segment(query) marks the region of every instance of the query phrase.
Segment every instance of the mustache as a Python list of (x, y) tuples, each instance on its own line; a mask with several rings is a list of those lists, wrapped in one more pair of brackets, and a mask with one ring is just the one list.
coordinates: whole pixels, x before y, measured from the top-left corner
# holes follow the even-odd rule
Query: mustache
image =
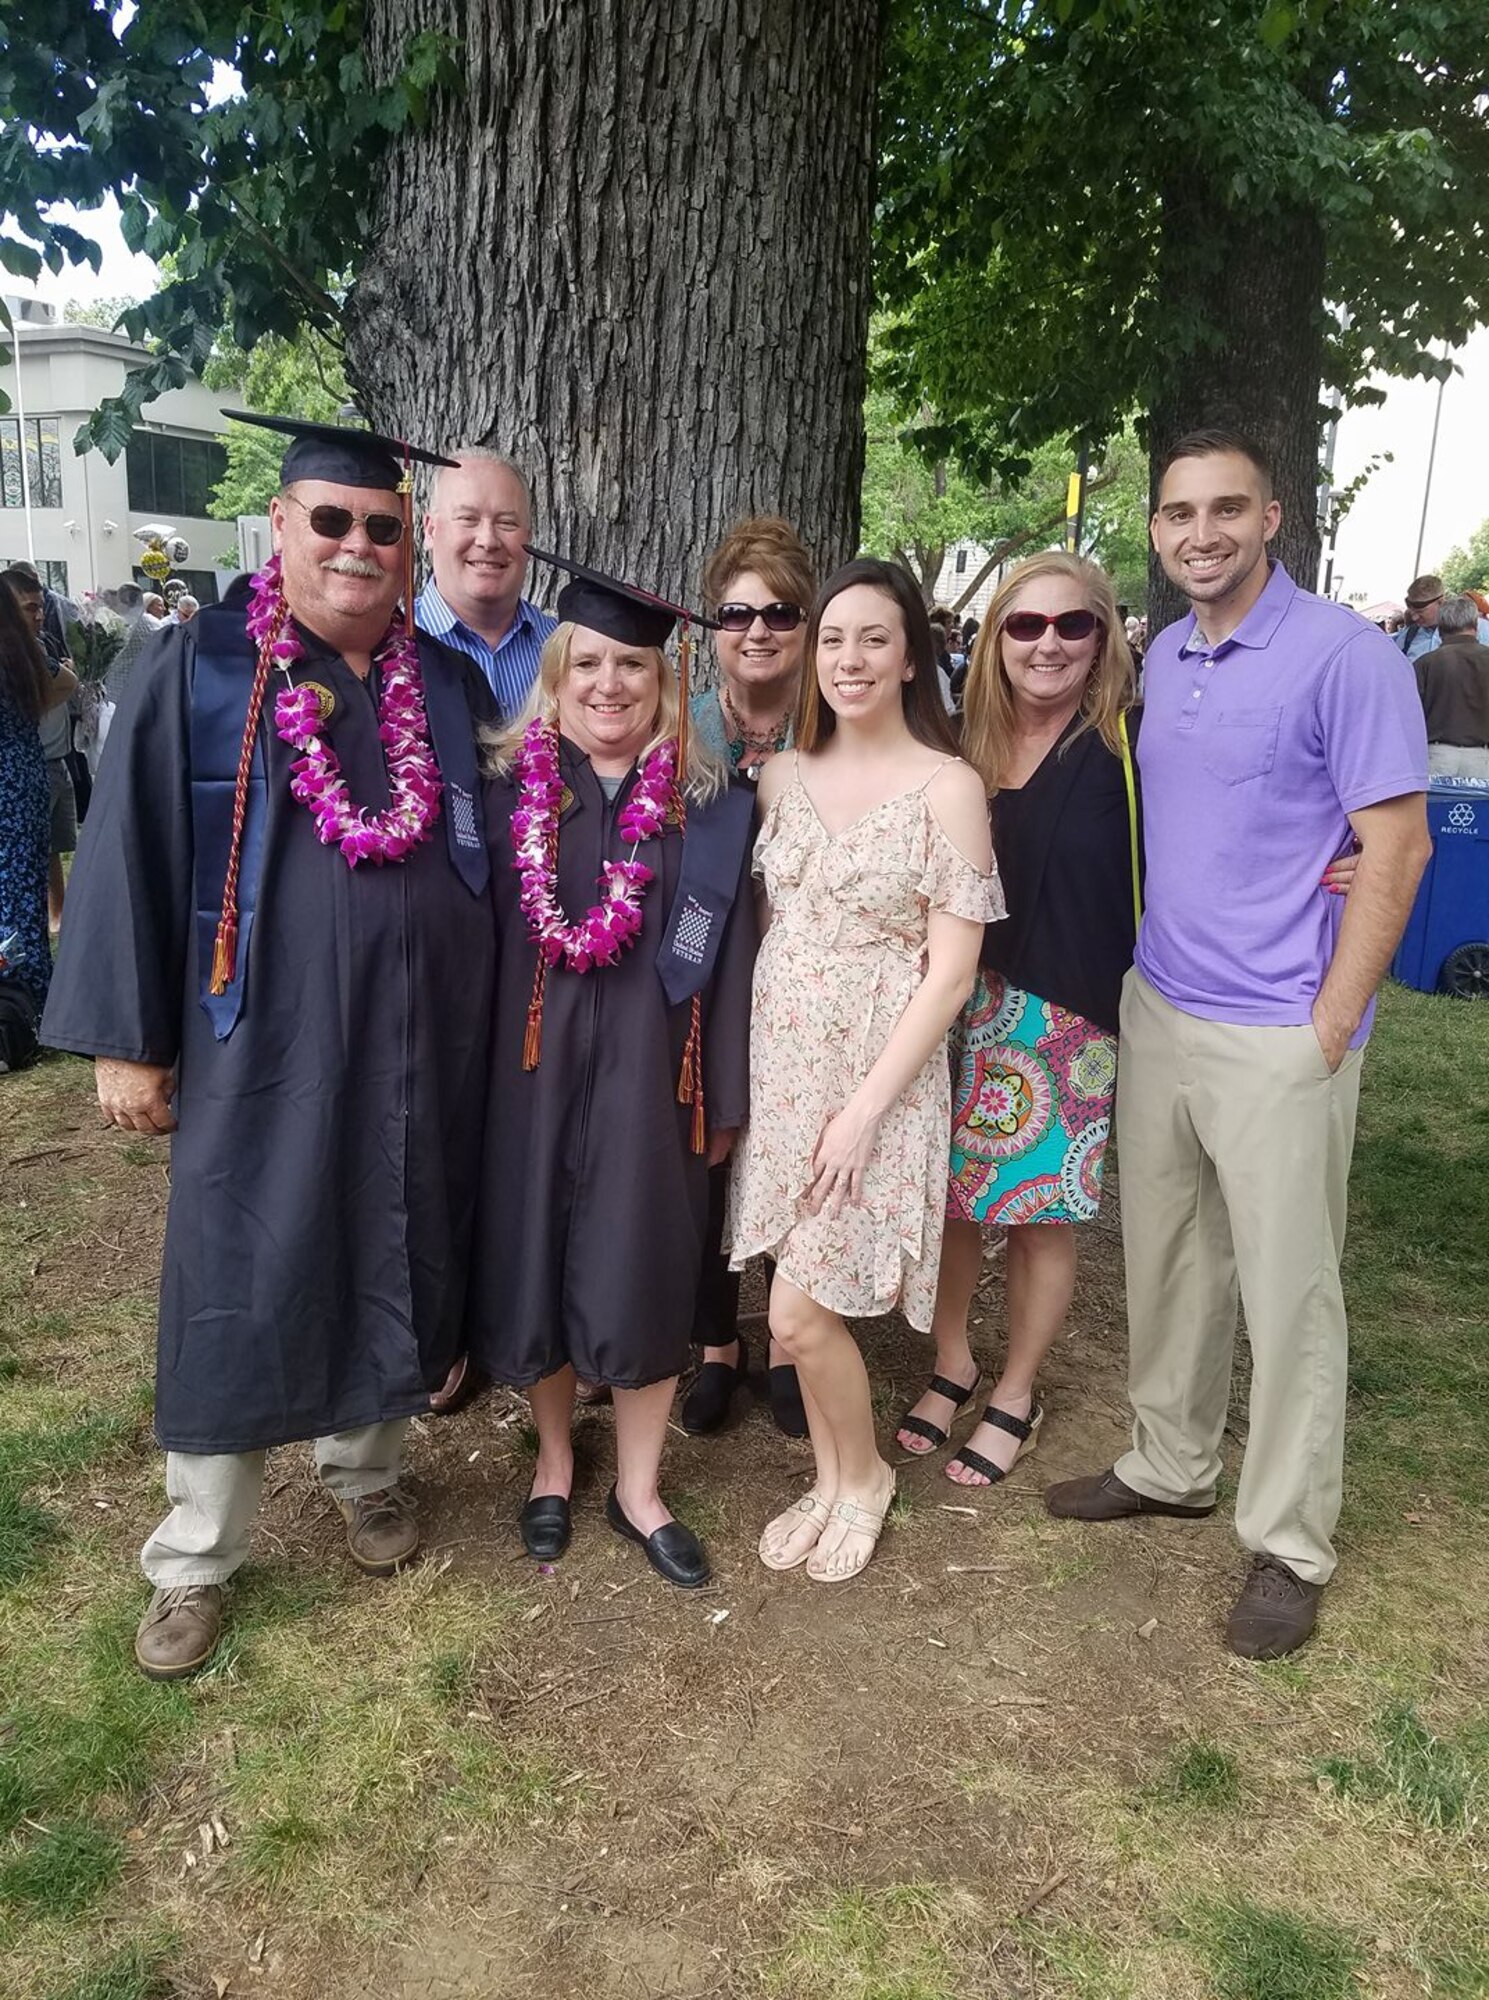
[(378, 579), (384, 574), (378, 564), (370, 559), (359, 558), (345, 553), (340, 553), (319, 565), (323, 570), (342, 575), (368, 579)]

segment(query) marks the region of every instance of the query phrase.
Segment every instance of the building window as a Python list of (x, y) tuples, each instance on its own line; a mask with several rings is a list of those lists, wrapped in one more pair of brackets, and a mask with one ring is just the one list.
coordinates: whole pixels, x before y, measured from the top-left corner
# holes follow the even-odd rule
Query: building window
[[(25, 474), (31, 506), (36, 509), (61, 509), (62, 501), (60, 436), (58, 418), (40, 417), (24, 419), (26, 461)], [(21, 420), (13, 416), (0, 419), (0, 507), (19, 510), (26, 503), (21, 464)]]
[[(68, 566), (66, 561), (37, 558), (32, 564), (46, 587), (65, 597), (68, 590)], [(32, 561), (23, 550), (15, 555), (0, 555), (0, 569), (8, 568), (16, 561)]]
[[(220, 584), (222, 580), (218, 571), (210, 569), (181, 568), (172, 570), (170, 580), (180, 580), (202, 606), (218, 603), (220, 597)], [(133, 580), (145, 594), (163, 594), (162, 584), (149, 577), (145, 571), (137, 567), (133, 570)]]
[(967, 552), (965, 548), (960, 548), (956, 551), (955, 566), (955, 575), (960, 576), (965, 575), (967, 564)]
[(133, 511), (157, 515), (172, 526), (178, 517), (207, 517), (211, 491), (225, 476), (227, 467), (225, 447), (211, 439), (182, 437), (142, 430), (132, 432), (126, 455), (129, 508)]

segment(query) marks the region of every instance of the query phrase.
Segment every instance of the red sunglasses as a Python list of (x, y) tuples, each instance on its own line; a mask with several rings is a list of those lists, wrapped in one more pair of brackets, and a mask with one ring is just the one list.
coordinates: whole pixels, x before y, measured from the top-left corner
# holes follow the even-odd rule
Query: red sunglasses
[(1073, 610), (1055, 614), (1046, 614), (1029, 611), (1016, 611), (1006, 617), (1003, 628), (1010, 637), (1021, 643), (1034, 643), (1040, 640), (1048, 627), (1053, 626), (1060, 640), (1075, 642), (1089, 638), (1100, 623), (1096, 614), (1089, 610)]

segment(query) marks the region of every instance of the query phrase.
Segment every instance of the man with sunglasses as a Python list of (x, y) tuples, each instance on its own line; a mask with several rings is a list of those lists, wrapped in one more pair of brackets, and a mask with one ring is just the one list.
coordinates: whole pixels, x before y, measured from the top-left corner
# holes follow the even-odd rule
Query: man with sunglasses
[[(1227, 1627), (1227, 1644), (1244, 1658), (1280, 1658), (1307, 1640), (1336, 1559), (1332, 1542), (1341, 1496), (1348, 1343), (1339, 1270), (1362, 1057), (1376, 990), (1400, 938), (1428, 853), (1426, 739), (1413, 674), (1389, 640), (1353, 612), (1299, 588), (1267, 553), (1282, 518), (1264, 455), (1248, 438), (1213, 430), (1179, 439), (1163, 465), (1150, 535), (1166, 574), (1189, 597), (1193, 615), (1158, 635), (1147, 651), (1141, 766), (1147, 901), (1122, 999), (1117, 1102), (1134, 1429), (1132, 1450), (1108, 1471), (1052, 1487), (1046, 1501), (1054, 1515), (1097, 1522), (1164, 1514), (1196, 1519), (1215, 1510), (1240, 1295), (1252, 1359), (1249, 1428), (1236, 1496), (1236, 1532), (1254, 1560)], [(1347, 901), (1331, 898), (1320, 877), (1354, 838), (1361, 854)]]
[(208, 1661), (222, 1628), (224, 1585), (246, 1557), (269, 1447), (312, 1439), (319, 1478), (344, 1519), (350, 1557), (364, 1573), (387, 1576), (414, 1558), (420, 1532), (399, 1480), (405, 1426), (449, 1373), (459, 1345), (482, 1129), (494, 952), (474, 725), (495, 715), (484, 681), (465, 657), (407, 629), (397, 609), (410, 542), (402, 473), (411, 449), (365, 432), (250, 417), (292, 435), (270, 512), (276, 558), (186, 625), (165, 626), (143, 653), (115, 719), (70, 890), (69, 922), (43, 1033), (54, 1046), (94, 1057), (105, 1122), (145, 1136), (175, 1132), (158, 1323), (156, 1422), (171, 1509), (141, 1553), (154, 1594), (136, 1638), (136, 1663), (151, 1679), (179, 1679)]
[[(1445, 588), (1442, 578), (1433, 573), (1416, 578), (1407, 589), (1405, 600), (1407, 619), (1395, 636), (1395, 643), (1408, 660), (1415, 660), (1438, 647), (1442, 641), (1439, 623)], [(1489, 620), (1479, 616), (1476, 621), (1476, 635), (1479, 644), (1489, 644)]]

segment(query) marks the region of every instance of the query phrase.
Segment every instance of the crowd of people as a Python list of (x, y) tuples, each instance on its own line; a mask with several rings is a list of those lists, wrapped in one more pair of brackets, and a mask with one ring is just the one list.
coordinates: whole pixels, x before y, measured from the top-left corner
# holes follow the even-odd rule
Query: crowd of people
[[(703, 614), (535, 547), (532, 496), (519, 468), (483, 449), (438, 458), (423, 530), (432, 573), (407, 624), (413, 522), (396, 447), (370, 433), (280, 422), (289, 432), (268, 568), (144, 649), (123, 693), (82, 842), (43, 1034), (94, 1061), (104, 1117), (127, 1131), (176, 1134), (160, 1303), (156, 1419), (171, 1506), (141, 1555), (153, 1593), (135, 1644), (145, 1674), (175, 1679), (211, 1658), (273, 1446), (307, 1439), (360, 1569), (387, 1575), (417, 1555), (421, 1526), (400, 1479), (407, 1422), (492, 1377), (527, 1394), (539, 1443), (516, 1533), (533, 1559), (558, 1561), (573, 1534), (575, 1398), (613, 1400), (616, 1453), (605, 1519), (673, 1585), (708, 1582), (708, 1551), (664, 1499), (665, 1434), (681, 1380), (684, 1429), (720, 1433), (751, 1359), (738, 1311), (741, 1270), (766, 1260), (772, 1416), (812, 1445), (812, 1476), (762, 1523), (760, 1561), (837, 1585), (872, 1562), (904, 1462), (944, 1451), (953, 1484), (994, 1487), (1048, 1423), (1038, 1373), (1069, 1314), (1113, 1128), (1121, 1145), (1135, 1432), (1123, 1460), (1048, 1492), (1051, 1513), (1090, 1522), (1214, 1511), (1240, 1297), (1254, 1366), (1235, 1527), (1252, 1563), (1226, 1629), (1235, 1652), (1273, 1658), (1306, 1641), (1335, 1563), (1347, 1340), (1339, 1282), (1350, 1144), (1371, 1005), (1426, 864), (1427, 737), (1412, 668), (1365, 620), (1298, 587), (1268, 552), (1281, 518), (1263, 453), (1224, 431), (1181, 439), (1162, 468), (1153, 545), (1192, 613), (1152, 640), (1139, 706), (1131, 644), (1109, 580), (1089, 560), (1041, 553), (1005, 576), (957, 667), (906, 571), (859, 559), (818, 583), (800, 536), (775, 517), (739, 523), (705, 565)], [(851, 1321), (896, 1312), (935, 1349), (925, 1391), (884, 1437)], [(968, 1317), (991, 1230), (1006, 1230), (1005, 1337), (998, 1358), (973, 1352)], [(551, 617), (525, 594), (534, 561), (564, 576)], [(39, 713), (45, 670), (31, 654), (7, 699)], [(693, 640), (713, 631), (718, 681), (691, 686)]]

